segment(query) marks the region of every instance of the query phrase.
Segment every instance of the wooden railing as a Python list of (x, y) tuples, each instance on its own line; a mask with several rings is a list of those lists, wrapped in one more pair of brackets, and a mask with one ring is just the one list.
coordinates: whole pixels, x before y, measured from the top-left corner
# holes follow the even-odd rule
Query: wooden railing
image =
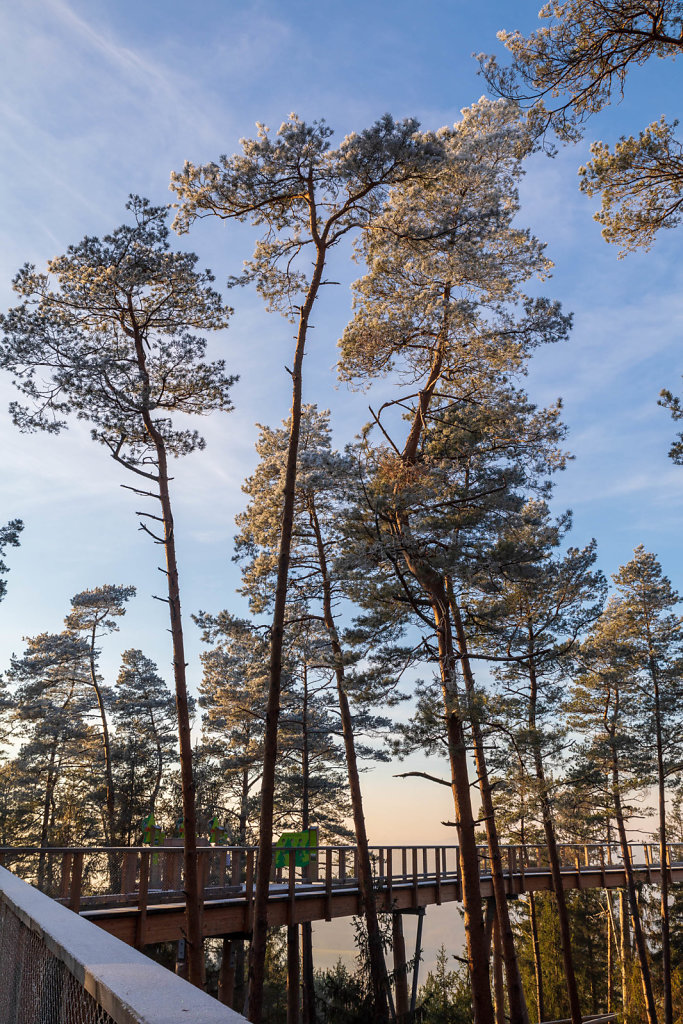
[[(83, 905), (144, 904), (182, 897), (183, 848), (178, 845), (155, 847), (0, 847), (0, 864), (77, 912)], [(442, 882), (460, 882), (459, 847), (454, 845), (388, 846), (371, 846), (370, 852), (375, 885), (390, 897), (393, 887), (413, 887), (416, 892), (423, 882), (435, 885), (437, 903)], [(314, 890), (328, 895), (358, 885), (358, 850), (351, 846), (321, 846), (308, 866), (296, 866), (296, 850), (285, 851), (285, 867), (275, 865), (276, 850), (271, 867), (271, 891), (274, 899)], [(249, 903), (252, 898), (258, 847), (203, 846), (198, 849), (200, 878), (205, 900), (242, 894)], [(609, 868), (623, 866), (620, 846), (598, 844), (560, 845), (559, 850), (562, 869), (582, 873), (599, 871), (603, 881)], [(524, 875), (549, 871), (547, 851), (544, 846), (502, 846), (503, 872), (510, 881), (512, 891), (524, 891)], [(630, 860), (645, 882), (659, 869), (659, 845), (652, 843), (635, 843), (630, 846)], [(683, 844), (668, 844), (668, 866), (683, 863)], [(489, 877), (491, 869), (487, 848), (479, 847), (480, 875)]]

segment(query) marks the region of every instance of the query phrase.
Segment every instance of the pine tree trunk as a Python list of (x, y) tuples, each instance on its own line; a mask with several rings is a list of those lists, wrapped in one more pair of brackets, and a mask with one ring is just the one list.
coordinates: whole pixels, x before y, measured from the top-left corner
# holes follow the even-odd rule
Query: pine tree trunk
[(535, 900), (535, 896), (533, 892), (529, 892), (529, 903), (530, 923), (533, 953), (536, 988), (536, 997), (538, 1018), (539, 1022), (543, 1021), (545, 1016), (542, 967)]
[(449, 593), (465, 687), (472, 710), (471, 725), (477, 772), (491, 868), (492, 882), (495, 897), (496, 917), (499, 926), (498, 939), (505, 970), (511, 1024), (529, 1024), (529, 1017), (516, 953), (505, 888), (502, 859), (495, 818), (492, 790), (488, 774), (481, 727), (474, 708), (475, 684), (468, 653), (468, 644), (459, 607), (449, 586)]
[(612, 778), (615, 815), (624, 864), (630, 913), (639, 963), (648, 1024), (657, 1024), (657, 1016), (648, 959), (646, 942), (641, 923), (637, 900), (635, 880), (632, 868), (630, 852), (621, 802), (618, 765), (616, 749), (613, 743), (611, 750), (612, 760)]
[(37, 881), (39, 889), (42, 889), (44, 884), (46, 849), (48, 842), (48, 826), (51, 800), (56, 781), (54, 768), (56, 759), (57, 738), (56, 736), (51, 749), (47, 775), (41, 827), (39, 860)]
[[(650, 646), (650, 672), (653, 684), (657, 765), (659, 836), (660, 869), (661, 873), (660, 892), (660, 915), (662, 938), (662, 983), (664, 998), (664, 1024), (673, 1024), (673, 1010), (671, 976), (671, 960), (669, 902), (669, 877), (668, 873), (665, 783), (665, 774), (659, 682), (659, 674), (652, 648)], [(648, 643), (652, 644), (648, 627)]]
[(470, 784), (463, 723), (458, 710), (458, 700), (455, 682), (455, 660), (450, 623), (448, 616), (449, 605), (445, 592), (441, 601), (433, 605), (439, 648), (439, 658), (452, 785), (460, 850), (463, 913), (475, 1024), (495, 1024), (488, 968), (488, 952), (483, 918), (478, 853), (475, 832), (476, 825), (472, 811)]
[[(302, 1024), (315, 1024), (316, 1018), (315, 1009), (314, 970), (312, 940), (312, 922), (304, 922), (301, 926), (301, 957), (302, 969), (301, 973), (302, 993)], [(310, 818), (310, 783), (309, 779), (310, 769), (308, 715), (308, 675), (307, 666), (304, 661), (303, 670), (302, 737), (302, 777), (303, 781), (302, 800), (302, 830), (306, 831), (311, 827)], [(309, 879), (308, 866), (303, 869), (304, 878)]]
[(169, 605), (173, 646), (173, 662), (179, 737), (184, 835), (184, 886), (186, 906), (189, 981), (197, 987), (203, 987), (204, 968), (200, 902), (204, 900), (199, 886), (196, 838), (197, 834), (196, 801), (186, 670), (174, 528), (168, 485), (166, 454), (163, 447), (159, 454), (159, 482), (165, 542)]
[[(409, 516), (404, 512), (396, 514), (395, 535), (401, 542), (404, 561), (430, 601), (438, 639), (440, 671), (455, 813), (458, 831), (464, 920), (475, 1024), (493, 1024), (493, 1008), (488, 967), (488, 951), (483, 918), (478, 855), (463, 723), (459, 712), (455, 670), (455, 658), (448, 597), (443, 576), (411, 552)], [(441, 374), (448, 337), (448, 322), (451, 285), (447, 283), (443, 291), (444, 322), (432, 359), (429, 376), (424, 388), (420, 390), (412, 425), (401, 455), (402, 462), (407, 466), (415, 465), (429, 409)]]
[(323, 615), (333, 654), (338, 698), (344, 743), (358, 857), (358, 877), (363, 913), (366, 921), (373, 1001), (373, 1019), (379, 1023), (388, 1020), (386, 967), (373, 887), (372, 870), (357, 760), (353, 724), (346, 688), (343, 654), (332, 610), (332, 592), (324, 543), (315, 505), (309, 508), (311, 525), (315, 534), (317, 551), (323, 586)]
[(538, 683), (534, 659), (534, 641), (532, 624), (530, 619), (528, 623), (529, 637), (528, 660), (527, 667), (530, 681), (528, 726), (531, 739), (533, 764), (538, 783), (543, 826), (557, 909), (565, 982), (568, 998), (572, 1024), (582, 1024), (582, 1017), (573, 960), (569, 919), (555, 834), (554, 824), (543, 760), (536, 723), (536, 712), (538, 692)]
[(197, 830), (195, 788), (184, 645), (174, 527), (169, 488), (168, 460), (164, 439), (153, 423), (149, 408), (149, 381), (143, 340), (136, 326), (134, 339), (137, 360), (143, 386), (143, 423), (156, 449), (158, 474), (156, 478), (164, 532), (162, 542), (165, 548), (167, 588), (173, 651), (173, 666), (178, 724), (184, 833), (184, 888), (186, 903), (186, 930), (188, 971), (190, 983), (203, 988), (204, 970), (200, 899), (196, 845)]
[[(100, 686), (97, 677), (95, 662), (96, 622), (92, 628), (90, 643), (89, 660), (91, 683), (95, 693), (102, 727), (102, 743), (105, 763), (107, 830), (106, 840), (108, 845), (115, 845), (116, 839), (115, 816), (115, 802), (110, 740), (106, 710)], [(110, 859), (110, 875), (112, 863)]]
[(314, 983), (314, 968), (312, 938), (312, 922), (305, 922), (301, 924), (302, 947), (302, 979), (303, 983), (302, 1016), (303, 1024), (316, 1024), (317, 1020)]
[(607, 968), (607, 1002), (606, 1011), (608, 1014), (612, 1012), (613, 1002), (613, 953), (614, 949), (613, 936), (613, 921), (610, 892), (606, 889), (605, 893), (607, 902), (606, 913)]
[(630, 996), (629, 991), (632, 955), (627, 892), (619, 889), (620, 950), (622, 1006), (624, 1020), (624, 1024), (630, 1024)]
[[(271, 635), (268, 694), (265, 726), (259, 831), (259, 843), (253, 911), (253, 932), (250, 946), (247, 1003), (247, 1015), (252, 1024), (261, 1024), (268, 922), (268, 895), (273, 846), (273, 814), (281, 685), (282, 655), (289, 568), (293, 526), (302, 398), (302, 370), (309, 319), (322, 278), (326, 252), (325, 247), (319, 244), (313, 274), (305, 302), (301, 308), (293, 366), (291, 372), (293, 389), (290, 422), (290, 429), (283, 494), (283, 506)], [(312, 223), (315, 238), (318, 228)]]

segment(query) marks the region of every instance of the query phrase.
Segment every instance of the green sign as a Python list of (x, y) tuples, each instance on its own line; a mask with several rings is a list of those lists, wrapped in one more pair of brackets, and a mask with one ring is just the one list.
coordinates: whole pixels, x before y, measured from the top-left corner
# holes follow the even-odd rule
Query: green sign
[(318, 828), (313, 828), (296, 833), (290, 832), (283, 833), (276, 844), (276, 855), (275, 864), (277, 868), (289, 866), (289, 855), (286, 851), (295, 848), (295, 864), (299, 867), (305, 866), (317, 858), (318, 834)]

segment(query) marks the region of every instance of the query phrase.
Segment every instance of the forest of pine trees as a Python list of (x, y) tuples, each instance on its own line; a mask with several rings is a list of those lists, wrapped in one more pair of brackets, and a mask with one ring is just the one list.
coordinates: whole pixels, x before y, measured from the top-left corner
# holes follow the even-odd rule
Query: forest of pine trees
[[(163, 553), (163, 601), (168, 605), (170, 672), (137, 647), (124, 649), (118, 670), (110, 671), (112, 638), (149, 600), (123, 579), (82, 590), (63, 608), (63, 629), (24, 637), (0, 678), (0, 846), (138, 846), (146, 815), (184, 840), (189, 981), (216, 991), (218, 946), (200, 937), (196, 843), (214, 814), (226, 825), (226, 844), (259, 846), (252, 937), (237, 943), (234, 1005), (254, 1022), (294, 1022), (287, 990), (287, 936), (267, 928), (266, 906), (272, 845), (282, 831), (320, 828), (320, 842), (356, 845), (361, 913), (356, 920), (356, 960), (325, 971), (316, 965), (310, 925), (301, 929), (303, 1024), (395, 1020), (391, 920), (376, 910), (362, 776), (377, 762), (425, 755), (442, 761), (442, 778), (423, 778), (451, 789), (453, 837), (459, 848), (464, 948), (442, 948), (422, 979), (412, 1020), (426, 1024), (521, 1024), (614, 1012), (620, 1024), (672, 1024), (683, 1019), (683, 888), (667, 878), (647, 886), (628, 873), (624, 890), (563, 891), (560, 848), (573, 843), (607, 843), (629, 864), (629, 843), (653, 842), (665, 863), (668, 844), (683, 844), (683, 620), (680, 599), (656, 553), (638, 544), (628, 564), (599, 569), (599, 541), (572, 533), (572, 513), (554, 506), (553, 481), (573, 456), (560, 402), (542, 407), (524, 380), (539, 348), (571, 342), (571, 317), (545, 289), (552, 266), (543, 242), (526, 228), (518, 191), (526, 157), (538, 147), (538, 122), (512, 101), (511, 79), (490, 63), (486, 71), (504, 97), (472, 104), (455, 125), (434, 131), (386, 116), (336, 145), (327, 124), (290, 117), (275, 134), (263, 127), (236, 155), (172, 174), (176, 213), (131, 195), (124, 224), (101, 238), (85, 237), (39, 270), (27, 263), (14, 278), (17, 304), (0, 318), (0, 363), (20, 393), (10, 412), (18, 430), (58, 434), (76, 419), (88, 423), (94, 441), (119, 467), (141, 529)], [(173, 460), (202, 453), (197, 417), (231, 412), (235, 382), (228, 355), (214, 360), (212, 334), (227, 327), (233, 313), (196, 255), (179, 247), (204, 216), (255, 229), (254, 250), (234, 288), (252, 283), (292, 337), (282, 389), (292, 389), (289, 415), (259, 426), (255, 468), (247, 479), (232, 552), (241, 573), (240, 604), (181, 609), (183, 529), (174, 518)], [(370, 412), (350, 442), (338, 445), (320, 377), (305, 377), (327, 282), (352, 249), (359, 268), (349, 323), (339, 325), (338, 383), (368, 393)], [(542, 848), (556, 890), (505, 899), (502, 847)], [(24, 524), (15, 517), (0, 530), (0, 600), (12, 601), (10, 565)], [(480, 847), (486, 847), (495, 898), (492, 961), (479, 873)], [(192, 694), (185, 650), (190, 629), (201, 635), (201, 683)], [(533, 55), (516, 35), (508, 40), (521, 74), (533, 79)], [(604, 223), (630, 245), (635, 235), (607, 203)], [(603, 152), (586, 179), (591, 189), (605, 173)], [(41, 855), (35, 881), (46, 888), (48, 863)], [(680, 419), (679, 401), (667, 392), (663, 402)], [(150, 953), (170, 963), (168, 949)]]

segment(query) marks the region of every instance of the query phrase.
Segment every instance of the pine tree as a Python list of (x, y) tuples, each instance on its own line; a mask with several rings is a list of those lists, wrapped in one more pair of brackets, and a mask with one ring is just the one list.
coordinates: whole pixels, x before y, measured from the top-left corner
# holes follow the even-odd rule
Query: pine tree
[(475, 617), (492, 644), (492, 651), (500, 660), (498, 674), (509, 696), (501, 709), (507, 735), (513, 739), (515, 752), (527, 762), (529, 777), (534, 778), (557, 903), (560, 938), (570, 1010), (574, 1024), (580, 1024), (582, 1018), (572, 956), (569, 920), (561, 876), (553, 804), (552, 767), (561, 748), (563, 728), (558, 719), (563, 683), (562, 661), (600, 613), (607, 585), (601, 573), (595, 571), (596, 548), (595, 541), (582, 550), (571, 548), (563, 555), (556, 552), (571, 523), (569, 516), (554, 524), (544, 503), (530, 503), (501, 543), (501, 562), (482, 584), (491, 595)]
[(116, 845), (115, 796), (109, 724), (107, 710), (110, 694), (103, 691), (97, 670), (98, 640), (104, 635), (118, 629), (115, 619), (125, 614), (125, 604), (136, 592), (134, 587), (107, 585), (79, 593), (71, 599), (72, 610), (65, 620), (66, 630), (75, 635), (81, 634), (87, 637), (90, 682), (95, 696), (100, 719), (106, 783), (106, 842), (110, 845)]
[(138, 649), (127, 649), (123, 654), (111, 707), (116, 729), (114, 741), (114, 772), (118, 782), (118, 831), (130, 845), (141, 818), (155, 812), (165, 772), (175, 765), (177, 742), (176, 716), (173, 697), (164, 680), (159, 676), (156, 664)]
[(603, 773), (610, 790), (612, 809), (621, 848), (627, 884), (630, 917), (639, 961), (645, 1011), (648, 1024), (658, 1024), (647, 946), (639, 910), (627, 831), (628, 808), (624, 797), (639, 783), (639, 741), (630, 710), (637, 697), (637, 685), (634, 678), (632, 657), (624, 638), (628, 623), (621, 602), (612, 599), (581, 649), (579, 665), (584, 669), (574, 682), (570, 710), (570, 723), (589, 737), (590, 744), (587, 756), (595, 767)]
[[(351, 233), (368, 230), (385, 202), (388, 189), (397, 183), (427, 177), (442, 158), (441, 146), (432, 135), (420, 136), (417, 123), (413, 118), (397, 124), (388, 114), (366, 131), (349, 135), (336, 150), (330, 147), (331, 129), (322, 121), (308, 125), (292, 114), (273, 139), (262, 124), (256, 139), (242, 141), (243, 153), (200, 168), (186, 161), (183, 171), (172, 175), (171, 186), (181, 201), (175, 224), (183, 232), (198, 217), (215, 215), (225, 220), (249, 221), (264, 229), (240, 282), (254, 281), (271, 311), (276, 310), (298, 326), (291, 370), (292, 396), (272, 624), (268, 707), (264, 754), (259, 842), (260, 856), (256, 882), (253, 935), (250, 950), (249, 1019), (259, 1022), (266, 946), (268, 876), (272, 853), (273, 811), (287, 584), (292, 536), (302, 400), (302, 370), (310, 323), (319, 296), (331, 251)], [(378, 1021), (387, 1020), (386, 998), (375, 971), (373, 975)]]
[[(681, 6), (674, 0), (567, 0), (561, 3), (545, 3), (538, 14), (545, 26), (525, 37), (520, 31), (497, 33), (512, 54), (512, 68), (500, 68), (494, 57), (479, 56), (482, 71), (496, 92), (532, 107), (532, 119), (540, 135), (551, 127), (561, 139), (577, 141), (582, 135), (585, 122), (616, 98), (622, 98), (629, 72), (653, 58), (675, 58), (683, 53)], [(658, 230), (679, 225), (683, 208), (683, 146), (674, 134), (678, 123), (660, 118), (647, 126), (636, 136), (622, 137), (612, 151), (603, 141), (591, 144), (592, 161), (580, 169), (582, 191), (590, 196), (601, 192), (602, 208), (594, 217), (603, 227), (603, 238), (622, 245), (622, 253), (641, 247), (650, 248)]]
[[(342, 339), (341, 374), (361, 386), (393, 369), (406, 382), (396, 398), (383, 403), (356, 454), (362, 475), (357, 523), (352, 525), (368, 588), (376, 578), (391, 573), (396, 581), (385, 597), (396, 591), (419, 623), (432, 631), (442, 690), (461, 855), (466, 930), (476, 1022), (492, 1020), (477, 855), (466, 752), (466, 710), (470, 695), (463, 699), (455, 673), (459, 657), (451, 582), (462, 551), (476, 545), (477, 525), (489, 514), (488, 523), (519, 503), (514, 491), (526, 479), (561, 462), (557, 409), (537, 413), (511, 383), (536, 345), (564, 337), (569, 323), (554, 303), (526, 298), (523, 283), (536, 274), (544, 277), (550, 268), (536, 239), (511, 224), (517, 209), (517, 182), (529, 140), (510, 105), (482, 101), (463, 113), (463, 121), (440, 134), (450, 160), (428, 191), (415, 182), (396, 188), (376, 230), (367, 236), (363, 250), (370, 272), (356, 285), (356, 313)], [(508, 985), (514, 1021), (527, 1019), (508, 926), (504, 928)], [(397, 411), (410, 421), (406, 435), (399, 437)]]
[[(23, 522), (19, 519), (15, 519), (10, 521), (4, 526), (0, 528), (0, 574), (4, 575), (9, 571), (7, 565), (4, 561), (5, 548), (9, 546), (18, 547), (20, 543), (19, 536), (24, 527)], [(5, 579), (0, 578), (0, 601), (4, 599), (7, 591), (7, 583)]]
[[(29, 404), (12, 403), (13, 418), (19, 429), (59, 432), (71, 416), (90, 422), (92, 439), (104, 446), (115, 460), (145, 484), (146, 490), (128, 487), (137, 494), (157, 500), (160, 515), (140, 511), (141, 529), (164, 547), (172, 644), (181, 765), (185, 844), (184, 855), (190, 981), (201, 986), (202, 950), (196, 847), (196, 815), (184, 645), (174, 523), (169, 483), (169, 458), (187, 455), (204, 447), (204, 440), (196, 431), (173, 424), (172, 414), (191, 415), (231, 409), (229, 391), (235, 379), (226, 375), (224, 361), (206, 362), (206, 342), (192, 330), (215, 330), (226, 326), (229, 312), (212, 286), (212, 274), (196, 270), (197, 256), (170, 250), (167, 209), (151, 206), (147, 200), (132, 196), (127, 206), (134, 220), (101, 239), (88, 237), (48, 264), (49, 274), (38, 273), (26, 264), (13, 281), (22, 302), (0, 318), (0, 366), (14, 374), (14, 383)], [(147, 524), (160, 523), (161, 536)]]
[(87, 787), (97, 793), (97, 756), (86, 718), (91, 708), (89, 689), (87, 642), (65, 631), (60, 634), (41, 634), (28, 640), (23, 657), (13, 657), (7, 679), (13, 687), (14, 736), (25, 738), (13, 766), (18, 778), (15, 834), (12, 841), (29, 841), (40, 847), (37, 881), (39, 887), (45, 882), (46, 850), (59, 827), (64, 841), (74, 840), (73, 834), (65, 837), (60, 815), (55, 813), (59, 803), (56, 796), (69, 763), (82, 762), (80, 778), (87, 779)]
[(658, 560), (641, 545), (635, 549), (634, 558), (613, 577), (620, 598), (623, 628), (622, 641), (627, 645), (638, 688), (637, 702), (629, 710), (637, 718), (642, 734), (652, 736), (654, 743), (649, 761), (645, 766), (647, 780), (657, 787), (658, 799), (658, 825), (661, 872), (661, 898), (660, 907), (665, 1024), (673, 1024), (671, 977), (669, 885), (667, 849), (667, 820), (666, 791), (683, 772), (683, 728), (681, 662), (683, 651), (683, 619), (672, 610), (680, 603), (680, 598), (664, 575)]
[[(313, 404), (302, 408), (288, 591), (299, 602), (303, 617), (318, 613), (326, 634), (320, 638), (319, 662), (334, 675), (344, 744), (356, 842), (359, 853), (359, 885), (368, 935), (373, 992), (384, 991), (386, 972), (377, 915), (360, 782), (359, 759), (360, 751), (356, 736), (364, 726), (382, 726), (382, 721), (370, 722), (372, 704), (391, 704), (393, 683), (385, 673), (373, 671), (372, 658), (361, 678), (355, 681), (351, 663), (355, 658), (345, 649), (338, 621), (338, 608), (344, 593), (344, 571), (338, 565), (342, 559), (344, 496), (350, 472), (350, 461), (332, 450), (329, 414), (319, 412)], [(261, 459), (255, 472), (243, 488), (250, 498), (247, 510), (238, 517), (237, 557), (243, 562), (243, 593), (248, 594), (255, 613), (269, 608), (276, 578), (280, 509), (288, 446), (289, 424), (278, 430), (262, 427), (257, 447)]]

